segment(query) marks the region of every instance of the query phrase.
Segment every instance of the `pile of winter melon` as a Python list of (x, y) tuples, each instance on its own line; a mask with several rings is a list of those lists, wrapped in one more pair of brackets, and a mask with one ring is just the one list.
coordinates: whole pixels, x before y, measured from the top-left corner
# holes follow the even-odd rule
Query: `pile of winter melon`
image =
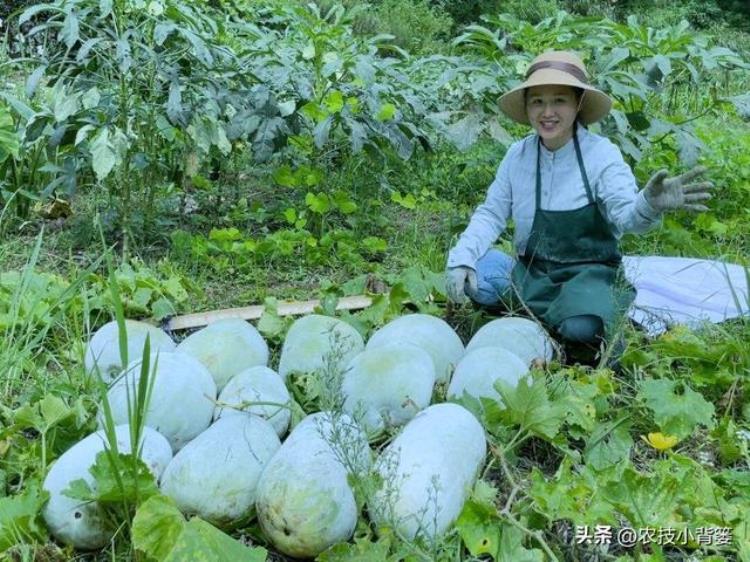
[[(376, 331), (366, 343), (358, 331), (342, 320), (320, 315), (305, 316), (293, 322), (284, 341), (276, 370), (269, 366), (269, 347), (254, 326), (240, 319), (220, 320), (186, 337), (178, 346), (164, 331), (144, 323), (126, 320), (129, 364), (121, 365), (118, 325), (113, 322), (101, 327), (89, 341), (85, 358), (86, 371), (105, 380), (120, 452), (129, 452), (128, 410), (141, 374), (142, 351), (147, 334), (150, 338), (152, 387), (139, 454), (158, 481), (162, 493), (172, 498), (186, 515), (195, 514), (221, 527), (256, 517), (269, 542), (281, 553), (297, 558), (313, 558), (337, 542), (350, 540), (359, 515), (350, 476), (379, 476), (380, 488), (367, 497), (367, 514), (378, 527), (389, 526), (405, 538), (428, 538), (444, 533), (457, 518), (485, 460), (486, 444), (484, 429), (474, 415), (454, 402), (431, 404), (436, 383), (446, 384), (449, 401), (467, 395), (500, 400), (493, 383), (500, 378), (513, 385), (528, 372), (531, 362), (552, 359), (553, 344), (542, 328), (528, 319), (507, 317), (495, 320), (480, 328), (466, 347), (450, 326), (438, 317), (412, 313), (398, 318)], [(75, 444), (52, 465), (43, 486), (51, 495), (43, 513), (49, 529), (59, 540), (82, 549), (103, 548), (111, 538), (95, 502), (83, 503), (62, 494), (72, 481), (82, 478), (93, 485), (89, 471), (97, 454), (107, 446), (103, 429)], [(319, 372), (338, 368), (341, 409), (311, 413), (290, 430), (290, 376)], [(369, 442), (387, 429), (396, 436), (376, 453)]]

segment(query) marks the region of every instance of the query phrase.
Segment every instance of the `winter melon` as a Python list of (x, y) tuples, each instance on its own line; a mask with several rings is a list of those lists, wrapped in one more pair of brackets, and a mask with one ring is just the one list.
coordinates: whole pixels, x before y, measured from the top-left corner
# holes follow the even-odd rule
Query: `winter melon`
[(528, 366), (514, 353), (502, 347), (480, 347), (467, 352), (457, 366), (448, 389), (447, 395), (449, 399), (461, 398), (465, 392), (476, 399), (482, 397), (500, 401), (500, 396), (493, 386), (497, 380), (502, 380), (515, 387), (519, 379), (529, 372)]
[(279, 551), (290, 556), (301, 558), (313, 558), (334, 544), (350, 539), (356, 525), (358, 510), (347, 476), (351, 472), (361, 473), (369, 468), (370, 456), (365, 434), (349, 415), (320, 412), (308, 416), (298, 424), (266, 466), (258, 484), (256, 505), (258, 520), (264, 533)]
[(435, 380), (435, 372), (433, 360), (426, 351), (409, 343), (393, 342), (365, 350), (353, 359), (344, 375), (342, 389), (345, 400), (343, 408), (347, 412), (360, 415), (366, 431), (371, 435), (385, 428), (402, 425), (414, 417), (416, 413), (429, 405)]
[(221, 418), (191, 441), (176, 454), (163, 473), (161, 487), (164, 494), (174, 499), (179, 508), (186, 514), (196, 514), (207, 520), (217, 524), (228, 524), (249, 518), (254, 509), (256, 487), (264, 466), (282, 444), (273, 428), (266, 420), (250, 414)]
[(410, 314), (395, 319), (382, 327), (373, 334), (367, 344), (368, 350), (388, 343), (397, 342), (412, 343), (428, 352), (434, 363), (437, 382), (447, 382), (453, 369), (464, 352), (464, 346), (457, 334), (444, 320), (427, 314)]
[[(101, 507), (95, 502), (85, 502), (62, 494), (74, 480), (84, 479), (90, 486), (94, 486), (94, 479), (89, 470), (93, 465), (97, 454), (109, 447), (103, 429), (88, 436), (69, 449), (53, 464), (44, 481), (43, 487), (50, 495), (49, 500), (42, 511), (43, 517), (52, 535), (62, 542), (69, 544), (77, 548), (89, 550), (102, 548), (110, 541), (114, 529), (107, 525)], [(172, 452), (169, 444), (165, 438), (154, 430), (145, 427), (142, 435), (140, 456), (157, 480), (172, 458)], [(118, 452), (127, 453), (131, 452), (130, 431), (128, 424), (115, 427)]]
[[(84, 365), (87, 373), (98, 373), (104, 382), (111, 382), (123, 369), (120, 352), (119, 341), (119, 331), (117, 322), (113, 321), (104, 325), (95, 332), (88, 344), (84, 359)], [(142, 358), (146, 335), (150, 336), (150, 351), (174, 351), (176, 345), (165, 332), (158, 328), (147, 323), (125, 319), (125, 329), (127, 337), (128, 362)]]
[(486, 444), (484, 430), (475, 417), (466, 409), (456, 404), (445, 403), (431, 406), (419, 413), (383, 451), (375, 463), (375, 469), (382, 479), (382, 487), (369, 499), (368, 508), (371, 518), (380, 526), (395, 528), (408, 539), (430, 539), (445, 532), (459, 515), (479, 472), (486, 453)]
[(526, 365), (530, 365), (534, 360), (540, 360), (546, 363), (552, 359), (554, 352), (553, 342), (543, 327), (535, 321), (520, 317), (504, 317), (492, 321), (481, 327), (470, 340), (466, 348), (467, 352), (482, 347), (504, 347), (519, 356)]
[(291, 372), (304, 373), (311, 373), (325, 368), (327, 364), (337, 368), (343, 369), (352, 358), (364, 349), (364, 341), (355, 328), (339, 319), (321, 315), (313, 314), (301, 318), (295, 321), (290, 328), (283, 343), (279, 365), (279, 373), (284, 381)]
[[(165, 435), (175, 452), (208, 427), (212, 419), (216, 396), (216, 386), (210, 373), (198, 360), (188, 355), (177, 352), (164, 352), (157, 355), (153, 354), (150, 359), (152, 386), (150, 401), (146, 414), (146, 424)], [(124, 375), (117, 380), (109, 390), (107, 394), (115, 423), (126, 423), (129, 419), (128, 408), (133, 402), (141, 371), (141, 359), (131, 363), (127, 368)], [(103, 412), (100, 407), (99, 419), (101, 425), (103, 418)]]
[(219, 392), (233, 376), (248, 368), (255, 366), (266, 366), (269, 356), (269, 349), (264, 339), (254, 326), (240, 318), (230, 318), (216, 321), (185, 338), (177, 347), (178, 351), (192, 356), (202, 362), (212, 375)]
[(241, 414), (248, 415), (256, 415), (269, 421), (279, 437), (284, 435), (288, 429), (291, 417), (291, 411), (289, 407), (290, 395), (281, 377), (273, 370), (264, 366), (258, 366), (246, 370), (233, 377), (219, 394), (218, 404), (215, 414), (215, 419)]

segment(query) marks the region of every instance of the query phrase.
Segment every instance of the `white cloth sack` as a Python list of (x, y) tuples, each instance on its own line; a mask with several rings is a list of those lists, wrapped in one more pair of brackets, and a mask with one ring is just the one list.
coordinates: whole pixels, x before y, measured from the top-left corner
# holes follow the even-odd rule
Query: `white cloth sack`
[(637, 296), (628, 313), (631, 319), (642, 326), (651, 337), (661, 334), (674, 324), (684, 324), (695, 328), (707, 321), (715, 323), (745, 315), (750, 315), (750, 301), (748, 295), (748, 278), (750, 271), (739, 265), (710, 260), (674, 257), (648, 256), (624, 256), (623, 261), (625, 276), (637, 291)]

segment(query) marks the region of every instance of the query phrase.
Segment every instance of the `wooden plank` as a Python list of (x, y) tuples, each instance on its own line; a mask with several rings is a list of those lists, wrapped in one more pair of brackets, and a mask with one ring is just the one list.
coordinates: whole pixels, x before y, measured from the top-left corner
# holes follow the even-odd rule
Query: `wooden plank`
[[(202, 327), (218, 320), (230, 318), (240, 318), (246, 320), (254, 320), (260, 318), (264, 310), (263, 304), (244, 307), (215, 310), (172, 317), (164, 326), (167, 331), (175, 331)], [(320, 303), (319, 299), (314, 300), (282, 302), (278, 304), (278, 312), (279, 316), (311, 314)], [(357, 295), (355, 296), (341, 297), (338, 301), (336, 310), (354, 310), (366, 308), (372, 304), (372, 298), (365, 295)]]

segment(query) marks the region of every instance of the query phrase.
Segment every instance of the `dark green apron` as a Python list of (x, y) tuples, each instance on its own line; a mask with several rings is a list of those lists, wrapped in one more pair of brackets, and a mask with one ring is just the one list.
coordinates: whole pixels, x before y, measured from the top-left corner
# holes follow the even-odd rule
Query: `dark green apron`
[(535, 213), (526, 249), (512, 270), (511, 277), (516, 294), (533, 313), (551, 328), (557, 329), (566, 318), (582, 315), (595, 315), (601, 319), (605, 328), (605, 334), (609, 334), (635, 297), (635, 290), (625, 281), (621, 265), (622, 260), (617, 241), (594, 199), (584, 166), (577, 136), (574, 132), (573, 138), (579, 168), (589, 203), (577, 209), (566, 211), (541, 210), (540, 145), (537, 149), (536, 184), (536, 202)]

